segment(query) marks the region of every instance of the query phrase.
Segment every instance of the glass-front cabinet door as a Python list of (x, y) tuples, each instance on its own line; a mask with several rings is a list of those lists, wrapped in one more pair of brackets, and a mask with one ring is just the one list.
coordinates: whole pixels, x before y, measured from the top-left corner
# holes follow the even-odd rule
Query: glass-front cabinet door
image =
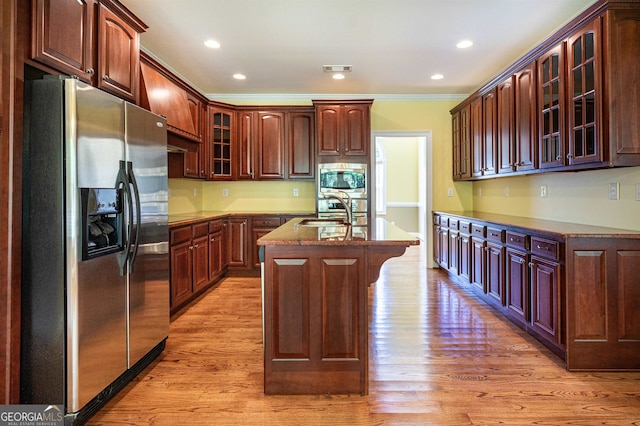
[(228, 179), (232, 178), (232, 133), (233, 111), (214, 107), (210, 107), (210, 159), (211, 162), (209, 179)]
[(601, 133), (598, 125), (601, 121), (598, 116), (601, 112), (600, 89), (601, 78), (600, 29), (600, 17), (583, 27), (568, 39), (567, 51), (568, 73), (568, 146), (567, 160), (569, 165), (604, 161), (603, 154)]
[(563, 58), (564, 42), (553, 48), (539, 58), (538, 63), (538, 97), (539, 119), (539, 164), (540, 168), (547, 168), (564, 166), (564, 137), (563, 133), (565, 108), (564, 103), (564, 85)]

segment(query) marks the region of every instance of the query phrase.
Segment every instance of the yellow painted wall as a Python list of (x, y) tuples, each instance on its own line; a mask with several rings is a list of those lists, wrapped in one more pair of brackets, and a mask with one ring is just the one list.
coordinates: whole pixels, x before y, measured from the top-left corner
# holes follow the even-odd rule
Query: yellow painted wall
[[(475, 183), (473, 202), (475, 210), (488, 212), (611, 227), (640, 230), (640, 201), (635, 200), (636, 184), (640, 184), (640, 167), (633, 167), (563, 173), (549, 173), (518, 177), (499, 178)], [(609, 183), (620, 183), (620, 197), (617, 201), (608, 199)], [(543, 184), (547, 186), (547, 198), (540, 198), (540, 188)], [(503, 194), (508, 186), (508, 198)]]
[[(472, 205), (472, 184), (467, 182), (454, 184), (451, 177), (451, 127), (449, 110), (456, 105), (459, 101), (374, 101), (371, 112), (371, 122), (372, 130), (432, 130), (433, 139), (433, 208), (453, 210), (470, 209)], [(200, 210), (276, 211), (283, 209), (278, 206), (286, 206), (284, 210), (299, 211), (315, 210), (315, 200), (313, 193), (313, 183), (295, 182), (206, 182), (187, 179), (169, 179), (170, 190), (169, 214), (177, 214)], [(245, 102), (234, 100), (219, 99), (233, 104), (276, 105), (309, 105), (310, 101), (285, 100), (277, 102), (272, 100), (261, 102)], [(297, 200), (291, 196), (293, 187), (299, 185), (300, 195)], [(229, 188), (229, 195), (225, 200), (221, 195), (223, 186)], [(455, 188), (455, 197), (447, 197), (447, 191), (448, 187)], [(192, 195), (195, 187), (197, 196)]]
[[(640, 202), (635, 200), (635, 185), (640, 183), (640, 167), (564, 173), (549, 173), (517, 177), (509, 177), (476, 182), (453, 183), (452, 176), (451, 118), (449, 112), (459, 101), (374, 101), (371, 113), (372, 130), (432, 130), (432, 170), (433, 193), (432, 208), (438, 210), (473, 210), (546, 219), (640, 230)], [(313, 183), (269, 182), (201, 182), (193, 180), (171, 179), (169, 185), (171, 191), (169, 207), (170, 214), (181, 213), (204, 209), (252, 211), (313, 210)], [(620, 200), (608, 200), (608, 186), (609, 182), (620, 182)], [(539, 198), (540, 185), (548, 185), (548, 198)], [(293, 185), (299, 185), (300, 195), (297, 200), (291, 196)], [(226, 186), (231, 193), (225, 201), (221, 196), (221, 189)], [(447, 188), (454, 188), (454, 197), (447, 197)], [(509, 198), (503, 195), (505, 186), (509, 186)], [(263, 104), (276, 104), (266, 100)], [(292, 105), (296, 102), (283, 102)], [(282, 209), (275, 206), (287, 206)]]
[[(452, 177), (452, 146), (451, 117), (449, 111), (460, 101), (410, 101), (406, 102), (392, 101), (375, 101), (372, 108), (371, 115), (372, 130), (377, 131), (400, 130), (432, 130), (432, 183), (433, 187), (432, 202), (432, 208), (442, 210), (471, 210), (473, 206), (472, 202), (473, 186), (470, 182), (454, 183)], [(454, 197), (447, 197), (447, 188), (454, 188)]]

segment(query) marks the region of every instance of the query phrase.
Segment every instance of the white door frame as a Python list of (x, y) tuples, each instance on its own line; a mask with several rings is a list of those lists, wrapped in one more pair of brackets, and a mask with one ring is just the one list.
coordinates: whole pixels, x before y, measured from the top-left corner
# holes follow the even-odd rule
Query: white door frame
[[(432, 162), (432, 130), (419, 130), (413, 131), (394, 130), (390, 131), (372, 131), (371, 144), (371, 163), (368, 168), (371, 172), (371, 182), (374, 186), (376, 181), (375, 152), (377, 138), (405, 137), (418, 138), (423, 138), (427, 144), (419, 144), (419, 216), (420, 220), (419, 229), (419, 233), (426, 238), (420, 243), (426, 245), (426, 251), (427, 259), (433, 259), (433, 228), (430, 221), (432, 206), (432, 185), (433, 181), (432, 176), (433, 171)], [(372, 217), (376, 218), (376, 190), (370, 190)], [(431, 262), (426, 263), (431, 267)]]

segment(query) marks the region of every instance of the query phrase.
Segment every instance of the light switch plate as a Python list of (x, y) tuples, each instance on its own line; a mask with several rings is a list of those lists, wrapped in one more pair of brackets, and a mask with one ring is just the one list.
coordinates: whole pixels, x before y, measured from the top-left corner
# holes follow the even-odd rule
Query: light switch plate
[(448, 188), (448, 192), (447, 193), (449, 197), (453, 197), (454, 193), (453, 188)]
[(540, 197), (542, 198), (546, 198), (547, 196), (548, 189), (547, 185), (542, 185), (540, 188)]
[(618, 200), (619, 198), (619, 184), (620, 183), (617, 182), (613, 183), (609, 183), (609, 193), (608, 198), (611, 200)]
[(223, 197), (227, 197), (228, 195), (228, 190), (227, 188), (223, 188), (222, 191), (222, 195)]
[(298, 188), (294, 188), (293, 191), (293, 195), (294, 197), (298, 197), (299, 196), (299, 192)]

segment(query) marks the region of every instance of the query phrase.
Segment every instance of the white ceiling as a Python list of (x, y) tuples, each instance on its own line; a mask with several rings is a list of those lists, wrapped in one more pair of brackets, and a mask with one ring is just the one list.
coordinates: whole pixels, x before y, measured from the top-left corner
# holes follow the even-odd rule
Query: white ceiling
[[(142, 48), (211, 99), (273, 95), (391, 95), (413, 98), (468, 94), (504, 69), (575, 16), (592, 4), (594, 0), (219, 0), (120, 0), (150, 28), (141, 37)], [(322, 70), (322, 65), (352, 65), (354, 70), (339, 82)], [(215, 51), (205, 47), (203, 42), (210, 38), (218, 40), (223, 46)], [(454, 46), (462, 39), (472, 39), (475, 44), (465, 51)], [(231, 77), (235, 73), (244, 73), (248, 79), (239, 82)], [(444, 74), (444, 79), (437, 81), (429, 79), (435, 73)]]

